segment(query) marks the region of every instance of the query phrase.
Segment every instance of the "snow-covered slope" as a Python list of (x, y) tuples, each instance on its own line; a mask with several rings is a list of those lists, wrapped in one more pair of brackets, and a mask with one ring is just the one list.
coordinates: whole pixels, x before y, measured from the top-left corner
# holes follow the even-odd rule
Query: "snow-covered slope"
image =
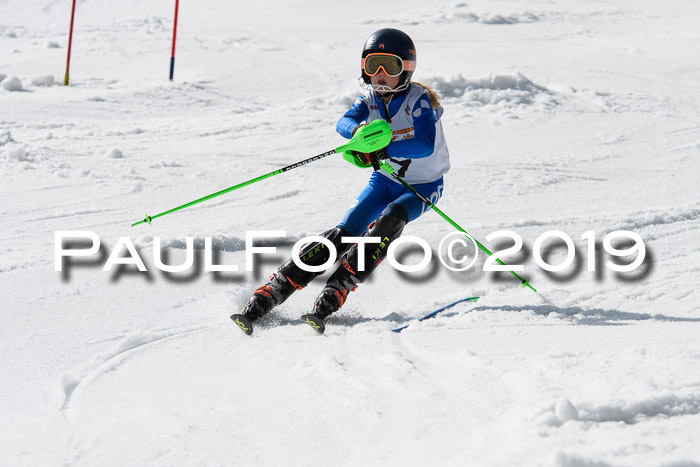
[[(385, 465), (700, 466), (700, 297), (696, 289), (700, 259), (700, 203), (695, 186), (700, 173), (700, 4), (691, 0), (666, 4), (626, 0), (594, 2), (353, 2), (287, 1), (180, 3), (175, 81), (168, 81), (174, 1), (78, 1), (69, 87), (62, 87), (71, 2), (6, 0), (0, 3), (0, 317), (0, 465)], [(483, 243), (490, 233), (509, 229), (524, 238), (524, 250), (505, 259), (523, 265), (538, 294), (522, 289), (510, 275), (482, 272), (484, 255), (469, 272), (450, 272), (435, 259), (427, 271), (405, 275), (385, 264), (351, 296), (320, 338), (297, 318), (309, 310), (324, 281), (319, 280), (292, 297), (245, 337), (228, 318), (289, 254), (295, 241), (337, 224), (370, 174), (333, 156), (144, 225), (130, 223), (341, 145), (334, 123), (362, 91), (357, 84), (359, 56), (365, 37), (380, 27), (397, 27), (412, 35), (418, 50), (417, 81), (431, 83), (443, 96), (445, 132), (453, 162), (439, 207)], [(605, 266), (604, 235), (617, 230), (633, 231), (645, 241), (646, 259), (634, 273), (616, 273)], [(551, 229), (566, 233), (576, 245), (574, 265), (559, 273), (545, 272), (532, 257), (536, 238)], [(55, 231), (92, 231), (101, 239), (101, 252), (89, 258), (70, 260), (55, 272)], [(279, 249), (245, 272), (246, 231), (285, 230), (287, 238), (267, 241)], [(132, 266), (101, 271), (121, 236), (132, 240), (149, 270), (144, 273)], [(429, 242), (433, 249), (454, 229), (432, 212), (404, 230)], [(195, 267), (184, 273), (163, 273), (154, 266), (154, 237), (160, 237), (169, 265), (184, 262), (187, 237), (195, 238)], [(239, 265), (240, 273), (205, 273), (204, 237), (213, 237), (216, 262)], [(462, 303), (420, 324), (416, 318), (468, 295), (481, 297), (477, 303)], [(544, 244), (549, 263), (563, 262), (566, 250)], [(581, 236), (595, 231), (595, 271), (589, 271), (589, 243)], [(411, 249), (403, 259), (417, 263), (421, 256)], [(400, 335), (390, 330), (410, 323)]]

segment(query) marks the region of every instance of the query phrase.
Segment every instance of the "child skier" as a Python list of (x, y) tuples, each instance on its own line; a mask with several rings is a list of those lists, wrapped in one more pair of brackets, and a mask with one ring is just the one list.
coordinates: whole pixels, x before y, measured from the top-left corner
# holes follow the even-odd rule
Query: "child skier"
[[(375, 32), (366, 40), (362, 53), (361, 66), (363, 87), (369, 89), (367, 95), (360, 97), (338, 122), (336, 128), (339, 134), (349, 139), (361, 125), (381, 118), (389, 123), (392, 130), (392, 141), (384, 148), (371, 154), (353, 153), (358, 161), (364, 164), (373, 163), (375, 169), (368, 183), (339, 224), (321, 235), (336, 247), (341, 265), (329, 279), (314, 304), (312, 313), (300, 317), (322, 334), (325, 330), (324, 319), (339, 309), (346, 301), (348, 293), (356, 289), (371, 273), (386, 255), (388, 245), (401, 235), (405, 224), (416, 219), (429, 207), (400, 183), (376, 168), (378, 159), (384, 160), (394, 167), (397, 174), (433, 203), (437, 203), (442, 193), (443, 185), (443, 174), (449, 170), (449, 156), (440, 121), (443, 111), (434, 92), (425, 86), (410, 82), (416, 66), (416, 51), (411, 38), (401, 30), (386, 28)], [(272, 275), (269, 282), (256, 290), (240, 314), (235, 314), (230, 317), (246, 334), (252, 334), (252, 323), (286, 300), (296, 290), (300, 290), (323, 272), (308, 272), (299, 267), (290, 258)], [(329, 258), (329, 252), (323, 243), (314, 242), (304, 246), (299, 255), (303, 263), (312, 266), (323, 265)], [(357, 244), (341, 243), (341, 237), (359, 237), (369, 229), (368, 236), (381, 238), (381, 243), (368, 243), (364, 249), (364, 270), (358, 267), (362, 258)]]

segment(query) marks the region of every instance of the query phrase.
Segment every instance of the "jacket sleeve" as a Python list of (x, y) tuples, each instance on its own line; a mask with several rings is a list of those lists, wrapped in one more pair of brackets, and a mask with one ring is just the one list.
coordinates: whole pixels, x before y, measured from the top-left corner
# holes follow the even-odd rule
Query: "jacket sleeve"
[(386, 150), (388, 157), (401, 158), (422, 158), (430, 156), (434, 150), (436, 131), (436, 119), (431, 105), (427, 95), (422, 95), (416, 102), (412, 110), (414, 133), (414, 137), (409, 139), (393, 141), (387, 146)]
[(358, 98), (353, 105), (341, 118), (337, 123), (336, 130), (340, 135), (348, 139), (352, 138), (352, 133), (355, 127), (366, 120), (369, 116), (369, 109), (364, 98)]

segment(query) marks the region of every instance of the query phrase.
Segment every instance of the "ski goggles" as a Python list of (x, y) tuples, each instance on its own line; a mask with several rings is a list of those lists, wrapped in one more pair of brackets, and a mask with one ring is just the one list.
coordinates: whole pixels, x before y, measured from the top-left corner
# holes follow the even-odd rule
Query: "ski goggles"
[(361, 66), (363, 71), (369, 76), (375, 76), (381, 70), (390, 77), (394, 77), (398, 76), (404, 71), (414, 71), (416, 64), (415, 60), (403, 60), (397, 55), (385, 53), (372, 53), (361, 59)]

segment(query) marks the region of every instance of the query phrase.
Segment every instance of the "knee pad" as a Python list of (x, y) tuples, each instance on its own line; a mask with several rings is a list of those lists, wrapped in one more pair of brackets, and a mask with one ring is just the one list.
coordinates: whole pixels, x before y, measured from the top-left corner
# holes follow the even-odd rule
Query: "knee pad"
[(387, 254), (389, 244), (400, 236), (406, 223), (403, 219), (390, 215), (381, 214), (370, 228), (369, 237), (376, 237), (380, 239), (379, 243), (371, 243), (365, 245), (364, 258), (364, 271), (359, 271), (359, 249), (355, 244), (351, 249), (346, 258), (343, 259), (342, 266), (329, 281), (335, 280), (347, 285), (351, 281), (355, 287), (360, 283), (364, 281), (379, 264)]
[(408, 214), (405, 208), (398, 204), (394, 203), (390, 203), (384, 210), (381, 214), (383, 216), (392, 216), (404, 222), (404, 224), (409, 222)]
[[(390, 243), (400, 236), (406, 224), (406, 220), (389, 214), (381, 214), (378, 218), (369, 232), (369, 237), (377, 237), (381, 240), (379, 244), (371, 244), (366, 246), (366, 262), (369, 260), (377, 265), (386, 256), (388, 247)], [(405, 210), (400, 206), (392, 203), (393, 206), (397, 206), (405, 214)]]

